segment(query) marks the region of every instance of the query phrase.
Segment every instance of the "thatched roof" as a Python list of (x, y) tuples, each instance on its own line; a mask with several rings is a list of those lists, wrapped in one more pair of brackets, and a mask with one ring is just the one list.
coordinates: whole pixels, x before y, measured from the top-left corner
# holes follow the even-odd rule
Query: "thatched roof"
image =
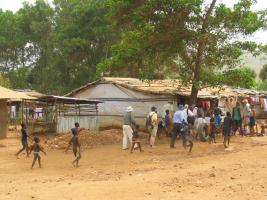
[(44, 94), (43, 94), (34, 90), (28, 89), (17, 89), (14, 91), (21, 93), (23, 93), (29, 96), (38, 98), (46, 95)]
[(23, 93), (17, 92), (13, 90), (5, 88), (0, 86), (0, 99), (11, 99), (9, 100), (16, 99), (34, 99), (36, 98), (27, 95)]
[[(99, 80), (85, 85), (81, 87), (76, 89), (65, 95), (66, 96), (72, 96), (97, 84), (103, 84), (110, 83), (127, 88), (133, 90), (145, 93), (164, 95), (176, 95), (185, 96), (189, 97), (191, 93), (191, 86), (183, 84), (180, 80), (170, 80), (172, 79), (164, 80), (153, 80), (149, 82), (134, 78), (130, 78), (108, 77), (104, 77)], [(198, 98), (219, 98), (222, 96), (228, 97), (231, 96), (243, 96), (243, 97), (251, 95), (262, 95), (266, 96), (267, 92), (263, 91), (258, 91), (250, 89), (237, 88), (233, 88), (228, 86), (224, 86), (222, 87), (211, 87), (200, 90), (198, 94)]]
[[(66, 96), (72, 96), (97, 84), (103, 84), (110, 83), (127, 88), (132, 90), (137, 91), (144, 93), (156, 94), (165, 95), (171, 95), (190, 96), (191, 91), (191, 87), (188, 85), (183, 84), (181, 81), (168, 79), (169, 80), (161, 80), (143, 81), (139, 79), (133, 78), (129, 78), (109, 77), (104, 77), (99, 80), (91, 83), (89, 83), (81, 87), (76, 89), (65, 95)], [(218, 96), (211, 94), (211, 93), (208, 89), (204, 89), (200, 91), (199, 92), (198, 97), (201, 98), (215, 98)]]

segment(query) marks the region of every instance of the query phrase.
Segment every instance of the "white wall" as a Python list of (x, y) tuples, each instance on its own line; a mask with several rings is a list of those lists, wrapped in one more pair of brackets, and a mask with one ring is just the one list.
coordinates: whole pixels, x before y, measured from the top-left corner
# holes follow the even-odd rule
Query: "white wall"
[(57, 133), (64, 133), (68, 132), (74, 127), (74, 123), (77, 122), (79, 123), (81, 128), (84, 128), (92, 130), (98, 130), (98, 117), (96, 116), (60, 116), (59, 118), (58, 116), (57, 127)]
[[(73, 97), (77, 97), (91, 99), (108, 98), (112, 100), (112, 101), (105, 100), (105, 102), (99, 105), (99, 127), (117, 126), (122, 123), (122, 116), (124, 115), (125, 111), (128, 106), (132, 106), (134, 109), (134, 115), (140, 118), (141, 117), (138, 121), (143, 124), (145, 120), (146, 115), (150, 112), (151, 107), (153, 106), (157, 107), (160, 116), (163, 111), (163, 105), (167, 104), (169, 100), (175, 98), (172, 96), (148, 94), (139, 92), (111, 84), (98, 84), (91, 87), (74, 95)], [(163, 98), (163, 100), (150, 100), (146, 102), (133, 102), (134, 99), (152, 99), (154, 98)], [(124, 101), (115, 100), (119, 98), (125, 98)], [(173, 104), (176, 105), (176, 102)]]

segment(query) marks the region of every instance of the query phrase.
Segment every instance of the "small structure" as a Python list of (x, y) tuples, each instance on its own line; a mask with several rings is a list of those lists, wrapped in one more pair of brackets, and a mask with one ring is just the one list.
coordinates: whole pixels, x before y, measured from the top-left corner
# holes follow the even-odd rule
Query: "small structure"
[(7, 134), (7, 129), (9, 116), (8, 115), (8, 110), (7, 101), (10, 100), (18, 99), (23, 100), (27, 99), (30, 100), (36, 99), (33, 97), (31, 97), (25, 94), (16, 92), (16, 91), (11, 90), (0, 86), (0, 138), (5, 138)]
[(36, 118), (28, 112), (26, 116), (25, 115), (28, 126), (29, 132), (53, 132), (62, 133), (67, 132), (73, 127), (75, 122), (79, 122), (81, 127), (93, 130), (98, 130), (98, 105), (102, 101), (91, 100), (79, 98), (74, 98), (58, 96), (48, 95), (46, 96), (40, 96), (37, 100), (33, 101), (29, 101), (25, 102), (26, 109), (34, 105), (37, 105), (42, 108), (42, 114), (40, 118)]
[[(95, 82), (90, 83), (72, 91), (64, 96), (94, 100), (103, 101), (104, 103), (99, 106), (99, 127), (121, 126), (122, 122), (122, 117), (125, 112), (126, 107), (131, 105), (134, 109), (134, 113), (138, 123), (141, 125), (145, 125), (145, 119), (152, 106), (158, 107), (159, 117), (165, 112), (164, 107), (168, 102), (173, 102), (173, 110), (175, 110), (178, 103), (190, 103), (190, 95), (191, 91), (190, 86), (186, 86), (178, 80), (156, 80), (148, 82), (133, 78), (125, 78), (105, 77)], [(212, 94), (207, 90), (201, 90), (198, 95), (199, 101), (209, 101), (210, 105), (217, 100), (217, 96)]]

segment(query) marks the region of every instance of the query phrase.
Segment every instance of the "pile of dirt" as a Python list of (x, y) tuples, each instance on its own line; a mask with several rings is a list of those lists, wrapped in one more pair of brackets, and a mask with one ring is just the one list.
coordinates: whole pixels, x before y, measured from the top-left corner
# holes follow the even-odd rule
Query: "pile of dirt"
[[(122, 140), (122, 130), (120, 129), (111, 129), (109, 130), (97, 131), (83, 130), (79, 133), (79, 137), (83, 148), (88, 148), (103, 145), (115, 144), (121, 142)], [(65, 134), (61, 134), (55, 137), (45, 140), (46, 148), (51, 149), (63, 149), (67, 147), (70, 140), (72, 136), (72, 134), (69, 133)]]

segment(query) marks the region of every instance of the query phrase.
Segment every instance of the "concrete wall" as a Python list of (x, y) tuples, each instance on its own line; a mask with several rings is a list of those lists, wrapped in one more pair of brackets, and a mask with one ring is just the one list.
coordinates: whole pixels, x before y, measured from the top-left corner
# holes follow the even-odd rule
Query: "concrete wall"
[(6, 100), (0, 100), (0, 139), (5, 138), (6, 138), (7, 134), (7, 129), (8, 113), (8, 109)]
[[(99, 127), (121, 126), (123, 116), (127, 107), (132, 106), (134, 110), (134, 114), (142, 126), (145, 122), (146, 117), (150, 110), (153, 105), (158, 108), (159, 117), (163, 111), (163, 105), (167, 104), (169, 100), (174, 99), (174, 96), (164, 95), (156, 95), (143, 93), (132, 90), (119, 86), (112, 84), (108, 83), (106, 84), (98, 84), (80, 92), (72, 96), (73, 97), (83, 98), (90, 99), (101, 99), (105, 102), (99, 105)], [(174, 101), (174, 105), (176, 105), (178, 101)], [(140, 103), (140, 99), (144, 99), (141, 101)]]
[(79, 123), (81, 128), (86, 128), (92, 130), (98, 130), (98, 116), (60, 116), (58, 118), (56, 130), (57, 133), (64, 133), (68, 132), (74, 127), (74, 123), (77, 122)]

